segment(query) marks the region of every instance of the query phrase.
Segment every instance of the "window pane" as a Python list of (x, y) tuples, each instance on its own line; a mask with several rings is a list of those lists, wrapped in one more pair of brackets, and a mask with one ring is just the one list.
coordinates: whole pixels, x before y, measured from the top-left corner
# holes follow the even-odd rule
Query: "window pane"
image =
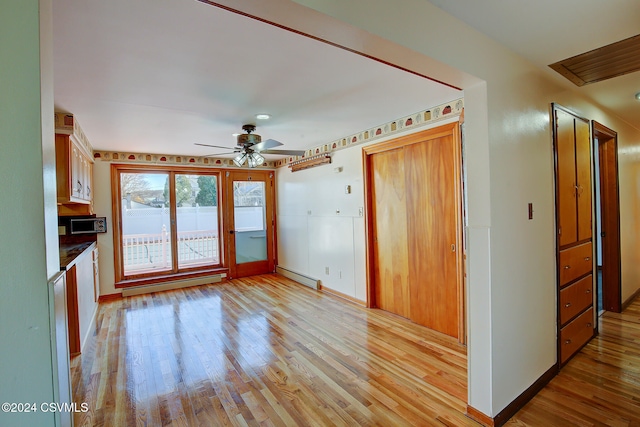
[(218, 189), (217, 177), (213, 175), (195, 175), (175, 174), (175, 184), (177, 221), (178, 263), (178, 268), (193, 267), (207, 265), (216, 265), (220, 263), (219, 250), (218, 215), (217, 197)]
[(122, 217), (122, 250), (124, 275), (138, 274), (171, 270), (172, 266), (171, 257), (171, 227), (168, 194), (168, 183), (169, 175), (165, 173), (120, 173)]
[(265, 183), (254, 181), (233, 181), (234, 203), (234, 219), (236, 254), (236, 263), (238, 264), (256, 261), (267, 260), (267, 251), (265, 213)]

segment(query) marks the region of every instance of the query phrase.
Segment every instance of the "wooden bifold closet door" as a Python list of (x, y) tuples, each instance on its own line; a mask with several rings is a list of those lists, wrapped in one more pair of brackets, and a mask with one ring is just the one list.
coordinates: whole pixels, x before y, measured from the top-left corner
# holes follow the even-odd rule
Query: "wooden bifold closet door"
[(415, 322), (464, 341), (462, 272), (461, 187), (459, 125), (455, 123), (364, 148), (368, 200), (370, 305), (398, 314)]

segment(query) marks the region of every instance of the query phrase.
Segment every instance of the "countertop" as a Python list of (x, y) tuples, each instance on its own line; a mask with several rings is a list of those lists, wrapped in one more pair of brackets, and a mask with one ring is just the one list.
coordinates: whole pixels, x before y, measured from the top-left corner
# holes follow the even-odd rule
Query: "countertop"
[(95, 248), (96, 242), (84, 242), (80, 243), (60, 244), (60, 271), (67, 270), (75, 264), (77, 260), (85, 251), (89, 250), (93, 250)]

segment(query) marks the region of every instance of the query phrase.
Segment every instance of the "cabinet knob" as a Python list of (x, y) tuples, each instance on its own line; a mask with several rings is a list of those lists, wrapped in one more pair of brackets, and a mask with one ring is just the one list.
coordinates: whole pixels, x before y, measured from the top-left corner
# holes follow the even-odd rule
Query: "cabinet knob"
[(570, 302), (568, 303), (566, 303), (564, 307), (567, 308), (571, 307), (572, 305)]
[(585, 257), (584, 259), (585, 261), (589, 261), (592, 259), (589, 257)]
[(569, 339), (565, 341), (565, 345), (567, 345), (571, 344), (572, 340), (571, 342), (571, 339)]
[(585, 293), (588, 294), (592, 293), (591, 292), (591, 289), (586, 289)]
[(592, 326), (592, 323), (590, 322), (589, 322), (585, 325), (589, 328), (593, 327)]
[(569, 265), (565, 265), (564, 268), (566, 270), (570, 269), (572, 267)]

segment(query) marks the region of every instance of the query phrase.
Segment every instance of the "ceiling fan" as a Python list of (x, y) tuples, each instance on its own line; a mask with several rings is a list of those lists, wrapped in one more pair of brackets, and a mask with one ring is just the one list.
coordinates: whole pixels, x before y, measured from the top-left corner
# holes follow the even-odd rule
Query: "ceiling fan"
[(300, 156), (304, 154), (305, 150), (273, 150), (272, 148), (283, 145), (283, 143), (272, 139), (268, 139), (263, 142), (260, 135), (253, 133), (257, 127), (252, 124), (246, 124), (241, 127), (246, 133), (237, 135), (237, 146), (233, 148), (199, 143), (195, 143), (195, 145), (226, 149), (233, 149), (233, 151), (228, 152), (212, 154), (206, 157), (227, 154), (238, 154), (232, 161), (240, 168), (246, 161), (251, 169), (263, 164), (265, 159), (261, 154), (291, 155), (296, 156)]

